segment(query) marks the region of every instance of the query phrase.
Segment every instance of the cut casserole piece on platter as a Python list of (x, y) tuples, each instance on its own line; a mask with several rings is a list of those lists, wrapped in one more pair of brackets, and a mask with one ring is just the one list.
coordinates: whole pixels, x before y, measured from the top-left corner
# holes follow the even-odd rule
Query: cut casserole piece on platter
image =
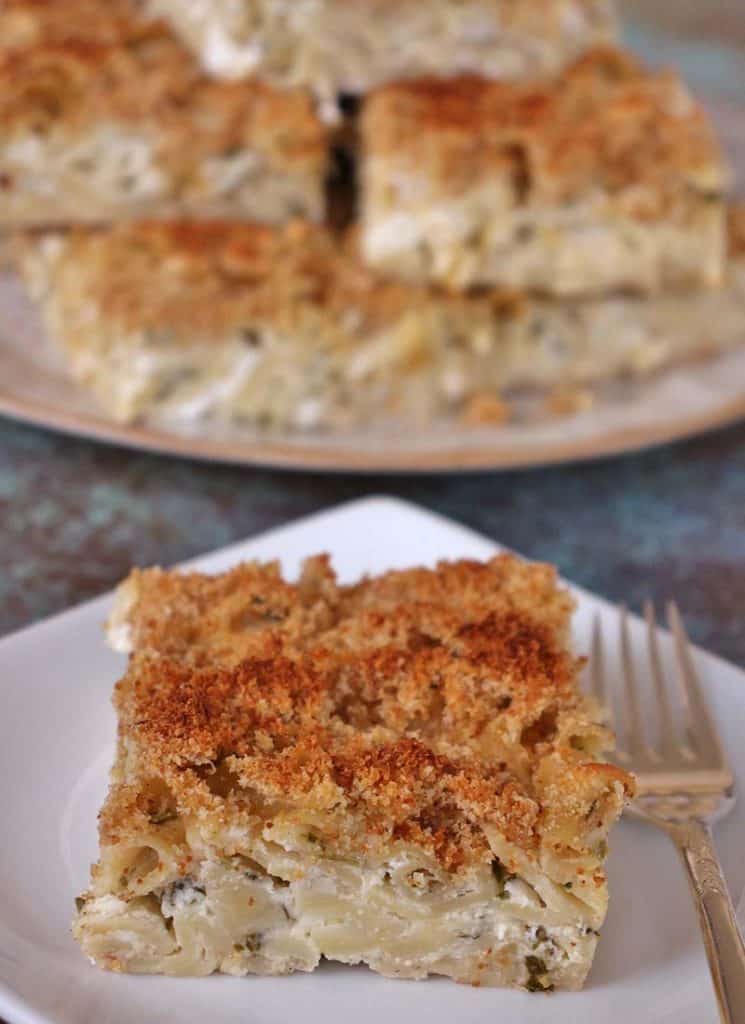
[[(346, 247), (322, 229), (296, 222), (280, 229), (224, 223), (123, 225), (112, 231), (81, 230), (26, 241), (19, 257), (32, 296), (41, 304), (49, 334), (62, 350), (73, 375), (93, 392), (108, 416), (127, 423), (144, 417), (167, 426), (206, 417), (243, 421), (271, 430), (340, 430), (361, 425), (424, 424), (441, 420), (492, 423), (505, 419), (545, 415), (544, 406), (570, 402), (572, 394), (589, 398), (607, 381), (645, 376), (665, 367), (740, 346), (745, 302), (745, 247), (735, 213), (725, 287), (643, 297), (619, 294), (595, 299), (562, 301), (503, 291), (460, 297), (383, 278), (361, 264), (352, 238)], [(531, 409), (523, 409), (522, 396), (527, 394)]]
[(315, 113), (311, 98), (300, 90), (279, 90), (258, 82), (224, 83), (205, 77), (187, 51), (159, 24), (133, 21), (121, 26), (121, 35), (92, 32), (92, 39), (66, 38), (50, 23), (46, 34), (47, 5), (41, 5), (38, 40), (0, 53), (0, 229), (109, 222), (146, 216), (159, 218), (228, 216), (238, 219), (277, 223), (300, 215), (316, 221), (324, 218), (324, 186), (328, 160), (328, 135)]
[(572, 602), (549, 568), (502, 555), (486, 563), (464, 561), (384, 574), (347, 587), (339, 585), (325, 556), (308, 560), (296, 585), (283, 580), (276, 564), (245, 564), (216, 577), (138, 570), (122, 585), (108, 630), (113, 646), (130, 652), (129, 668), (115, 688), (120, 740), (109, 793), (100, 818), (100, 860), (79, 903), (73, 931), (86, 956), (115, 971), (175, 974), (279, 974), (315, 968), (321, 958), (368, 965), (385, 976), (415, 978), (437, 973), (471, 984), (516, 986), (538, 991), (581, 988), (590, 967), (607, 903), (606, 836), (634, 785), (630, 777), (600, 759), (612, 740), (577, 685), (578, 661), (566, 647)]
[(150, 11), (165, 18), (199, 57), (205, 69), (219, 76), (238, 77), (255, 74), (284, 85), (301, 86), (316, 91), (330, 117), (335, 117), (338, 94), (360, 95), (383, 82), (429, 74), (448, 77), (465, 71), (505, 79), (536, 77), (555, 72), (594, 44), (611, 42), (616, 36), (616, 22), (610, 0), (430, 0), (292, 0), (214, 0), (210, 3), (196, 3), (191, 0), (151, 0)]
[(467, 76), (450, 81), (433, 78), (394, 83), (372, 94), (365, 102), (361, 130), (363, 253), (370, 265), (414, 281), (432, 281), (450, 288), (498, 285), (562, 295), (596, 294), (622, 288), (644, 292), (721, 285), (724, 263), (726, 166), (708, 117), (675, 73), (649, 73), (624, 51), (598, 48), (549, 83), (508, 84)]

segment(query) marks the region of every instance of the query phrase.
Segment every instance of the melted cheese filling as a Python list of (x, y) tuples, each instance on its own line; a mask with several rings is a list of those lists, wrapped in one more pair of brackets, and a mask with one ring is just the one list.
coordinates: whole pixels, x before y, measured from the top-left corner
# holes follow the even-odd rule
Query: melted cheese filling
[(201, 863), (192, 875), (156, 887), (148, 894), (124, 898), (109, 894), (88, 899), (74, 927), (87, 956), (102, 965), (131, 972), (200, 975), (219, 971), (231, 974), (278, 974), (314, 969), (322, 957), (350, 964), (365, 963), (384, 975), (413, 978), (442, 973), (462, 982), (519, 986), (538, 989), (581, 987), (592, 960), (598, 935), (582, 902), (558, 895), (562, 910), (548, 908), (526, 881), (512, 877), (501, 883), (486, 868), (461, 881), (444, 881), (417, 859), (404, 854), (368, 870), (343, 862), (321, 859), (306, 863), (291, 854), (272, 858), (271, 868), (282, 868), (282, 876), (267, 873), (253, 860), (239, 856)]

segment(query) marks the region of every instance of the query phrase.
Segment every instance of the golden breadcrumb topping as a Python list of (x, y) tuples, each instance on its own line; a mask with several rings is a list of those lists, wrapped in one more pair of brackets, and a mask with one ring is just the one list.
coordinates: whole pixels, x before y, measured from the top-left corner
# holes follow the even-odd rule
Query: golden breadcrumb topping
[(613, 193), (639, 185), (638, 204), (632, 211), (640, 217), (657, 216), (667, 207), (663, 197), (687, 185), (715, 191), (723, 186), (725, 174), (721, 153), (707, 116), (674, 73), (649, 73), (625, 52), (603, 47), (590, 52), (548, 85), (495, 82), (468, 75), (451, 80), (431, 78), (394, 83), (377, 90), (366, 102), (361, 129), (367, 157), (389, 159), (416, 176), (434, 194), (459, 194), (497, 173), (508, 177), (519, 201), (540, 203), (586, 199), (595, 189)]
[[(572, 599), (557, 586), (553, 570), (503, 555), (486, 562), (441, 563), (437, 568), (393, 572), (349, 586), (339, 586), (325, 556), (309, 560), (297, 584), (284, 582), (276, 565), (247, 564), (218, 576), (137, 570), (122, 586), (111, 630), (130, 629), (130, 669), (117, 686), (116, 699), (126, 766), (102, 816), (102, 843), (118, 842), (132, 826), (132, 804), (151, 779), (163, 779), (180, 813), (213, 812), (230, 821), (248, 812), (270, 821), (277, 815), (322, 816), (318, 840), (341, 854), (373, 853), (396, 839), (421, 846), (451, 870), (491, 858), (485, 830), (491, 828), (530, 855), (539, 856), (543, 836), (561, 835), (562, 856), (583, 856), (590, 802), (602, 815), (615, 817), (632, 782), (624, 773), (596, 761), (611, 740), (576, 687), (578, 663), (566, 647)], [(562, 779), (558, 796), (551, 788), (554, 779)]]
[[(66, 232), (61, 249), (48, 268), (51, 289), (59, 295), (69, 295), (77, 307), (85, 300), (111, 333), (114, 327), (126, 330), (164, 332), (173, 345), (198, 339), (201, 344), (220, 343), (226, 332), (268, 327), (291, 336), (308, 331), (322, 344), (347, 345), (356, 338), (373, 333), (409, 314), (436, 309), (454, 319), (483, 317), (485, 323), (519, 316), (529, 302), (527, 295), (502, 289), (459, 296), (428, 287), (395, 282), (365, 267), (357, 252), (357, 237), (351, 233), (343, 243), (322, 227), (298, 221), (279, 227), (215, 221), (162, 223), (144, 221), (102, 229), (79, 227)], [(729, 225), (730, 251), (734, 257), (745, 251), (745, 218), (743, 208), (733, 207)], [(473, 421), (504, 417), (504, 409), (476, 409)]]
[[(443, 301), (456, 317), (461, 306), (489, 315), (508, 312), (519, 305), (519, 297), (497, 291), (482, 296), (446, 297), (429, 289), (388, 280), (363, 265), (353, 235), (343, 242), (324, 229), (299, 220), (279, 228), (257, 225), (215, 221), (172, 223), (143, 222), (119, 225), (105, 231), (77, 228), (65, 235), (63, 250), (52, 271), (55, 289), (83, 295), (95, 307), (98, 318), (132, 330), (167, 330), (176, 342), (197, 338), (202, 342), (220, 341), (220, 332), (265, 325), (288, 332), (306, 329), (325, 339), (336, 326), (339, 345), (360, 334), (370, 333), (412, 311), (419, 311)], [(148, 287), (156, 279), (158, 288)]]
[(206, 77), (181, 45), (155, 23), (141, 25), (117, 42), (73, 39), (66, 42), (46, 42), (0, 55), (0, 121), (7, 137), (43, 134), (58, 130), (76, 136), (104, 124), (114, 123), (123, 131), (131, 129), (152, 142), (159, 162), (177, 175), (182, 164), (184, 170), (209, 157), (229, 157), (247, 147), (267, 153), (278, 167), (297, 168), (308, 164), (321, 166), (326, 160), (326, 132), (314, 112), (311, 99), (302, 91), (278, 90), (259, 82), (222, 82)]
[(114, 43), (137, 36), (142, 30), (147, 31), (146, 13), (140, 0), (53, 0), (4, 0), (0, 6), (0, 51), (30, 47), (45, 43), (60, 44), (76, 40), (104, 43)]

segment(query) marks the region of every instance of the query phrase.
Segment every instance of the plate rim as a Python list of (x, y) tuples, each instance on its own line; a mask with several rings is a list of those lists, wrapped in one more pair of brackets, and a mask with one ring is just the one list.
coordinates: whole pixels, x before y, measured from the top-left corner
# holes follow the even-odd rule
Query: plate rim
[(383, 452), (374, 447), (365, 452), (330, 443), (317, 448), (269, 438), (246, 442), (182, 436), (156, 426), (119, 424), (95, 413), (80, 412), (0, 391), (0, 415), (19, 423), (47, 429), (68, 436), (157, 455), (186, 458), (208, 463), (251, 466), (259, 468), (332, 473), (463, 473), (477, 471), (515, 470), (585, 462), (637, 452), (684, 440), (735, 424), (745, 419), (745, 391), (711, 410), (696, 414), (685, 414), (658, 424), (612, 428), (587, 439), (563, 441), (557, 429), (557, 440), (549, 444), (534, 443), (517, 448), (510, 445), (509, 438), (494, 444), (470, 448), (460, 443), (454, 448), (419, 451), (387, 449)]

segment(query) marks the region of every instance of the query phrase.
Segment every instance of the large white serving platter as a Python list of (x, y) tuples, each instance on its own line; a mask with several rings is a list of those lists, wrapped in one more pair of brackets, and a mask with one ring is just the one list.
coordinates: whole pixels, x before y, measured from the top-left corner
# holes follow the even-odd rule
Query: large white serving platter
[[(438, 978), (424, 982), (388, 981), (363, 968), (325, 966), (313, 974), (279, 978), (172, 979), (113, 975), (88, 965), (68, 933), (74, 895), (86, 885), (89, 864), (96, 856), (96, 813), (105, 794), (115, 732), (109, 692), (124, 663), (104, 647), (102, 628), (110, 598), (106, 596), (0, 641), (0, 1014), (13, 1024), (206, 1024), (272, 1024), (340, 1022), (402, 1024), (425, 1019), (429, 1024), (517, 1022), (524, 1024), (629, 1024), (714, 1024), (717, 1016), (693, 908), (682, 871), (665, 837), (634, 821), (623, 821), (612, 838), (610, 863), (611, 908), (586, 992), (546, 996), (460, 986)], [(294, 573), (304, 555), (329, 550), (343, 579), (352, 580), (359, 574), (465, 556), (482, 558), (496, 550), (492, 541), (413, 506), (384, 498), (356, 502), (315, 516), (197, 560), (198, 568), (218, 572), (245, 558), (280, 558), (287, 573)], [(745, 714), (745, 673), (711, 655), (698, 651), (697, 663), (731, 756), (741, 793), (745, 784), (745, 750), (740, 737)], [(742, 804), (717, 828), (717, 840), (731, 889), (738, 898), (745, 887), (745, 811)], [(600, 613), (609, 632), (615, 631), (615, 610), (593, 596), (577, 590), (576, 643), (585, 650), (594, 612)], [(663, 636), (665, 658), (671, 653)]]

